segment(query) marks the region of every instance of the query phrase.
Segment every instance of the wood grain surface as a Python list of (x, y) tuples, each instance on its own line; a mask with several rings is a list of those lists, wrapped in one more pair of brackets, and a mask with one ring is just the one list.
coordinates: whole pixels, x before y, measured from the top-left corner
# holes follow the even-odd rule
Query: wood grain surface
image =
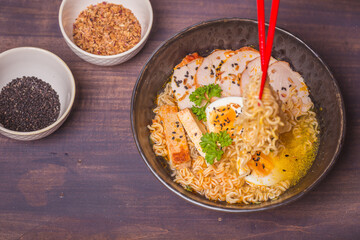
[[(154, 15), (154, 25), (148, 42), (138, 55), (126, 63), (112, 67), (95, 66), (83, 61), (68, 48), (61, 34), (58, 24), (58, 11), (62, 0), (0, 0), (0, 52), (16, 47), (33, 46), (46, 49), (56, 54), (66, 62), (75, 76), (78, 91), (74, 108), (69, 118), (59, 130), (45, 139), (31, 142), (20, 142), (0, 136), (0, 239), (226, 239), (360, 239), (360, 186), (359, 182), (360, 162), (360, 98), (360, 0), (287, 0), (280, 3), (278, 26), (286, 29), (298, 36), (315, 50), (329, 66), (339, 83), (345, 100), (347, 115), (347, 134), (344, 148), (336, 164), (327, 177), (311, 192), (296, 202), (269, 211), (243, 214), (222, 213), (200, 208), (185, 201), (169, 191), (150, 173), (137, 151), (131, 134), (129, 113), (132, 88), (141, 69), (153, 51), (165, 40), (187, 26), (206, 20), (225, 17), (238, 17), (256, 19), (256, 0), (250, 0), (175, 0), (152, 0)], [(269, 16), (271, 1), (266, 0), (267, 16)]]

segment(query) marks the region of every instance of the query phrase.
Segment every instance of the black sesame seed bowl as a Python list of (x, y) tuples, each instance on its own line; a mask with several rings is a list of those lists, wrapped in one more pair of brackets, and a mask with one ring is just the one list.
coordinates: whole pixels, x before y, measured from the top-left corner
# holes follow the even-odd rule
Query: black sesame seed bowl
[(66, 64), (56, 55), (46, 50), (32, 47), (21, 47), (8, 50), (4, 52), (0, 53), (0, 133), (5, 136), (17, 140), (27, 141), (40, 139), (49, 135), (55, 131), (65, 122), (71, 111), (74, 102), (76, 90), (74, 77)]

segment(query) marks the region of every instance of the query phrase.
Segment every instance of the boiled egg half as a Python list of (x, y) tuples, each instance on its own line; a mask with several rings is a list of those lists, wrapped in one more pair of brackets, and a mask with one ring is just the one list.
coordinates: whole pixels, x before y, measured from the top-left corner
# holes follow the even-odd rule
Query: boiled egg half
[(243, 103), (243, 97), (225, 97), (217, 100), (208, 105), (206, 109), (207, 125), (209, 132), (214, 132), (216, 133), (222, 131), (227, 131), (231, 137), (234, 137), (235, 124), (236, 120), (240, 115), (242, 111)]
[(257, 152), (247, 164), (251, 171), (251, 173), (244, 178), (249, 183), (257, 185), (271, 186), (280, 182), (286, 179), (291, 179), (291, 177), (293, 170), (292, 164), (289, 158), (283, 158), (275, 156), (271, 153), (268, 155), (262, 154), (264, 153)]

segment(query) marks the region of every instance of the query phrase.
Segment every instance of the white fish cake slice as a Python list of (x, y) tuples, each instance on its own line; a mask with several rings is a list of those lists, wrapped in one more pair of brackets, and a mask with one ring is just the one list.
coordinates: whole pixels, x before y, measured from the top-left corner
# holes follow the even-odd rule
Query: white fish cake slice
[[(250, 81), (250, 79), (256, 75), (256, 74), (261, 73), (261, 60), (259, 56), (248, 63), (245, 70), (243, 72), (241, 76), (241, 81), (240, 85), (241, 89), (241, 95), (243, 95), (243, 93), (247, 85)], [(269, 66), (270, 65), (276, 62), (277, 60), (271, 57), (269, 62)]]
[(232, 56), (235, 52), (231, 50), (214, 50), (211, 54), (206, 57), (205, 57), (196, 74), (196, 81), (198, 86), (208, 85), (210, 84), (214, 84), (216, 80), (217, 70), (220, 64), (226, 61), (226, 59)]
[(270, 80), (270, 84), (277, 93), (279, 94), (280, 100), (286, 104), (292, 90), (295, 93), (292, 97), (293, 100), (298, 103), (299, 108), (293, 108), (292, 112), (296, 117), (307, 113), (309, 109), (313, 106), (313, 104), (309, 96), (309, 91), (301, 75), (291, 69), (289, 63), (282, 61), (278, 61), (269, 66), (268, 75)]
[(200, 155), (205, 158), (205, 154), (200, 146), (201, 138), (206, 131), (205, 127), (198, 121), (197, 117), (193, 115), (192, 111), (188, 109), (185, 109), (177, 113), (177, 115), (182, 124), (184, 128), (188, 134), (191, 140), (194, 144)]
[(241, 89), (240, 84), (241, 74), (245, 69), (248, 62), (260, 56), (258, 51), (250, 47), (244, 47), (238, 50), (237, 50), (235, 54), (231, 57), (226, 60), (224, 64), (222, 64), (219, 73), (219, 78), (216, 83), (219, 84), (223, 91), (222, 94), (223, 97), (232, 96), (241, 96)]
[(202, 57), (197, 59), (193, 60), (185, 65), (175, 68), (173, 74), (171, 78), (171, 87), (180, 110), (187, 108), (191, 108), (194, 104), (194, 103), (190, 101), (189, 96), (196, 88), (195, 83), (195, 75), (198, 68), (202, 62)]

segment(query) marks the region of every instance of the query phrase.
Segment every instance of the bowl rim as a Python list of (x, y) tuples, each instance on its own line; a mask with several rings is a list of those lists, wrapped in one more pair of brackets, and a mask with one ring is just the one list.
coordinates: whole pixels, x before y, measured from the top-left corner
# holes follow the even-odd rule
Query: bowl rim
[(340, 133), (340, 137), (334, 154), (330, 162), (318, 178), (313, 183), (306, 187), (303, 191), (280, 202), (262, 207), (249, 209), (243, 208), (231, 208), (219, 206), (215, 206), (200, 202), (197, 201), (178, 191), (168, 184), (165, 180), (160, 177), (148, 161), (140, 144), (138, 137), (138, 133), (135, 127), (134, 106), (138, 88), (144, 73), (152, 59), (158, 54), (160, 50), (176, 40), (185, 33), (191, 30), (202, 26), (219, 22), (235, 21), (244, 22), (259, 23), (255, 20), (246, 18), (240, 18), (235, 17), (231, 18), (220, 18), (203, 21), (194, 24), (181, 30), (181, 31), (173, 35), (166, 40), (162, 42), (160, 46), (152, 53), (143, 67), (135, 84), (133, 89), (131, 101), (130, 118), (131, 126), (133, 137), (139, 153), (145, 163), (156, 178), (166, 187), (178, 196), (195, 205), (205, 208), (222, 212), (231, 212), (235, 213), (240, 212), (253, 212), (267, 210), (288, 204), (302, 197), (320, 183), (329, 172), (338, 158), (344, 143), (346, 128), (346, 118), (344, 100), (338, 83), (327, 64), (323, 61), (317, 53), (298, 37), (283, 28), (276, 27), (276, 30), (288, 35), (298, 41), (308, 49), (320, 62), (328, 72), (335, 85), (335, 88), (339, 95), (341, 120)]
[[(64, 8), (66, 2), (71, 0), (62, 0), (59, 11), (58, 16), (59, 26), (64, 39), (69, 44), (76, 50), (85, 55), (89, 57), (105, 60), (107, 60), (125, 56), (133, 52), (140, 47), (146, 42), (152, 28), (153, 22), (153, 11), (152, 6), (150, 2), (150, 0), (143, 0), (147, 5), (150, 15), (150, 20), (148, 29), (138, 43), (130, 49), (124, 52), (118, 54), (112, 55), (98, 55), (87, 52), (79, 47), (72, 41), (71, 40), (66, 33), (62, 22), (62, 15)], [(99, 4), (103, 1), (99, 0)], [(111, 3), (111, 0), (107, 1)]]
[(8, 134), (20, 136), (28, 136), (37, 135), (48, 131), (58, 126), (58, 124), (62, 122), (65, 118), (66, 119), (70, 112), (72, 108), (75, 99), (76, 91), (76, 86), (74, 77), (70, 69), (64, 61), (59, 57), (55, 54), (47, 50), (41, 48), (33, 47), (19, 47), (17, 48), (13, 48), (0, 53), (0, 58), (2, 57), (6, 57), (6, 55), (15, 53), (16, 52), (20, 52), (26, 50), (34, 51), (36, 52), (40, 52), (46, 55), (55, 59), (59, 64), (59, 66), (62, 66), (70, 77), (71, 91), (71, 97), (70, 102), (68, 106), (62, 115), (54, 122), (50, 125), (44, 128), (35, 131), (25, 132), (21, 132), (7, 129), (0, 125), (0, 130)]

